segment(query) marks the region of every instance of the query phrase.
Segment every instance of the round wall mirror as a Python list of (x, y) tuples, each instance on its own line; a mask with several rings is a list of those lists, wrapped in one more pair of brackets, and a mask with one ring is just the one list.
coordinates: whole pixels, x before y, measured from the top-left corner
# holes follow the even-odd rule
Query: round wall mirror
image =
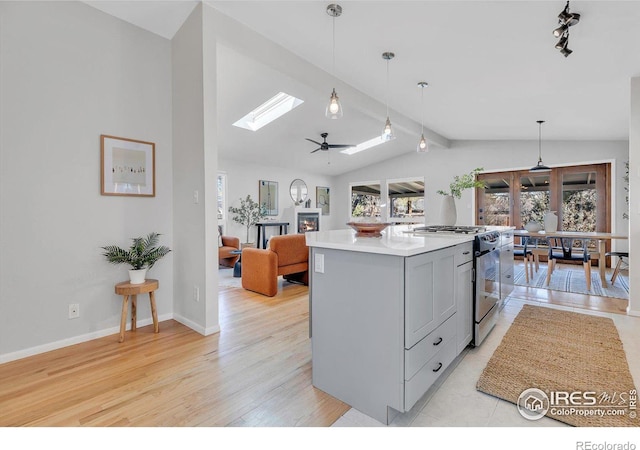
[(296, 205), (300, 205), (306, 201), (308, 193), (306, 183), (300, 179), (296, 179), (291, 182), (290, 188), (290, 194), (292, 199)]

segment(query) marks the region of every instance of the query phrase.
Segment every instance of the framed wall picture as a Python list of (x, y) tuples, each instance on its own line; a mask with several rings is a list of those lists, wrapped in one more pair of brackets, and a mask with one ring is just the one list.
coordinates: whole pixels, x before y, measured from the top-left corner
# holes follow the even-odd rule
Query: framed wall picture
[(101, 135), (101, 194), (119, 196), (146, 196), (151, 197), (155, 196), (155, 143), (106, 135)]
[(316, 189), (316, 207), (322, 209), (322, 215), (330, 215), (330, 191), (329, 187), (321, 187), (317, 186)]
[(278, 183), (274, 181), (259, 180), (259, 204), (265, 208), (267, 216), (278, 216)]

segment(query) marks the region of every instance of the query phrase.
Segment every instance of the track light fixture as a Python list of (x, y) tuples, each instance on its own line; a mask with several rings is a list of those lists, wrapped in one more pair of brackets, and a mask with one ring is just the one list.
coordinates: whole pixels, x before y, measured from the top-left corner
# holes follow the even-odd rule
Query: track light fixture
[(580, 19), (580, 14), (570, 12), (569, 1), (567, 1), (566, 5), (562, 12), (558, 16), (560, 26), (553, 30), (553, 35), (561, 39), (556, 43), (555, 48), (559, 50), (566, 57), (573, 52), (568, 48), (569, 34), (569, 27), (570, 27), (578, 23)]

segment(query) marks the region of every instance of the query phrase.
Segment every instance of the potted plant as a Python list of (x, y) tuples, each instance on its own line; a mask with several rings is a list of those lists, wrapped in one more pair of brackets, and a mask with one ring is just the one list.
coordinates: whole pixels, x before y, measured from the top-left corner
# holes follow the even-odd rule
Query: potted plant
[(449, 191), (438, 190), (437, 193), (445, 196), (442, 205), (440, 221), (441, 219), (442, 225), (454, 225), (457, 219), (457, 215), (455, 203), (455, 199), (461, 199), (462, 193), (464, 190), (474, 188), (486, 188), (486, 184), (485, 181), (477, 179), (477, 175), (485, 169), (481, 168), (477, 168), (472, 171), (461, 176), (456, 175), (449, 186)]
[(229, 207), (229, 212), (235, 215), (231, 218), (237, 223), (246, 226), (246, 242), (241, 244), (241, 247), (252, 246), (254, 245), (249, 242), (249, 235), (251, 227), (253, 226), (266, 216), (266, 208), (260, 205), (252, 199), (249, 194), (245, 199), (240, 199), (240, 207)]
[(131, 267), (129, 274), (131, 284), (141, 284), (145, 281), (147, 271), (152, 268), (155, 263), (171, 251), (167, 246), (157, 246), (160, 234), (155, 232), (151, 232), (145, 237), (132, 238), (132, 243), (128, 250), (112, 245), (101, 247), (104, 251), (103, 256), (105, 256), (108, 262), (114, 264), (127, 264)]

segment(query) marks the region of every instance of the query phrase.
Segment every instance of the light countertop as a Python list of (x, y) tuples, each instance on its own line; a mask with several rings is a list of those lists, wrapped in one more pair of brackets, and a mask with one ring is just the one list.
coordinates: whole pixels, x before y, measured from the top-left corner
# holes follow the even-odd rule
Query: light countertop
[(313, 247), (399, 256), (410, 256), (433, 251), (453, 246), (474, 240), (474, 234), (464, 234), (456, 235), (432, 233), (428, 235), (411, 233), (410, 231), (416, 225), (397, 225), (387, 227), (382, 233), (382, 237), (355, 237), (355, 230), (347, 229), (313, 232), (306, 233), (306, 245)]

